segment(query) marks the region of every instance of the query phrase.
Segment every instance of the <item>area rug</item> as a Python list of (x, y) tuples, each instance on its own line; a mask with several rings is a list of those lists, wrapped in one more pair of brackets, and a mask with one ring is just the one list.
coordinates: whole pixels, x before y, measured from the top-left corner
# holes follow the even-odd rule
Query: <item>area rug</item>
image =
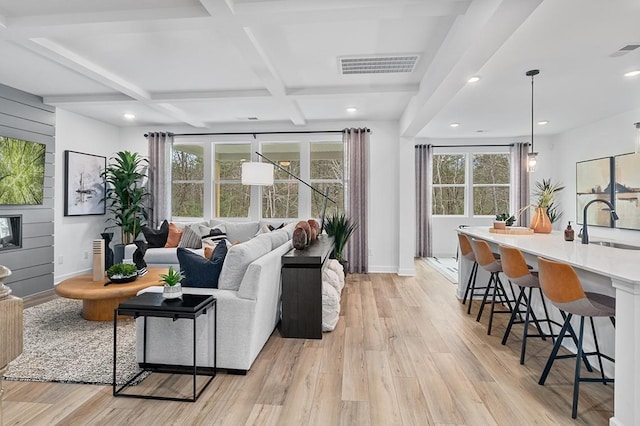
[(428, 264), (442, 275), (448, 280), (454, 284), (458, 284), (458, 263), (456, 259), (452, 257), (448, 258), (429, 257), (427, 258), (423, 258)]
[[(82, 301), (59, 298), (24, 310), (24, 346), (22, 355), (9, 364), (5, 376), (5, 380), (54, 382), (111, 385), (113, 381), (113, 321), (102, 322), (85, 320), (81, 317)], [(138, 372), (135, 356), (135, 322), (131, 319), (125, 319), (118, 322), (118, 373), (115, 383), (122, 384)]]

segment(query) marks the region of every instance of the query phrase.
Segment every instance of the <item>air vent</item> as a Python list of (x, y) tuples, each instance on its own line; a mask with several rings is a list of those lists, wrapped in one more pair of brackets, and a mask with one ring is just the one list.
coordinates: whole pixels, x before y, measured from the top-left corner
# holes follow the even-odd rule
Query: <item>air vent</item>
[(611, 57), (619, 57), (627, 54), (628, 53), (640, 48), (640, 44), (629, 44), (624, 46), (618, 50), (609, 55)]
[(397, 55), (393, 56), (345, 57), (339, 58), (341, 71), (343, 75), (360, 74), (403, 73), (411, 73), (414, 69), (419, 56), (417, 55)]

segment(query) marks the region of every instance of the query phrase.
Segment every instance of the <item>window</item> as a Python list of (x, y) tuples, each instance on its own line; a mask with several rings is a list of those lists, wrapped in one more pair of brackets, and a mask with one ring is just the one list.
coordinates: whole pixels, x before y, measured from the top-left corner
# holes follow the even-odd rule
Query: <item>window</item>
[(172, 173), (172, 216), (195, 217), (203, 217), (204, 211), (204, 146), (201, 144), (173, 144), (171, 167)]
[(433, 154), (433, 185), (432, 214), (437, 215), (464, 215), (465, 211), (465, 187), (466, 155)]
[[(262, 186), (262, 218), (298, 218), (299, 182), (281, 169), (274, 168), (274, 184), (271, 186)], [(280, 143), (278, 144), (264, 144), (262, 147), (262, 154), (290, 173), (296, 176), (300, 176), (300, 145), (297, 143)]]
[(508, 154), (477, 154), (473, 156), (473, 211), (474, 215), (492, 215), (510, 212), (510, 200), (509, 196), (510, 190), (510, 162)]
[(250, 204), (250, 186), (241, 185), (241, 167), (242, 163), (251, 157), (251, 144), (215, 144), (215, 169), (214, 180), (215, 190), (214, 205), (215, 217), (221, 217), (225, 218), (234, 217), (248, 217)]
[[(331, 208), (335, 207), (338, 211), (344, 211), (344, 152), (342, 143), (330, 143), (312, 143), (310, 146), (310, 184), (323, 194), (328, 189), (328, 196), (336, 202), (337, 206), (331, 206)], [(321, 218), (324, 200), (323, 196), (312, 190), (311, 199), (311, 217)]]
[(511, 174), (510, 165), (510, 155), (506, 153), (466, 153), (462, 154), (433, 154), (433, 174), (432, 215), (464, 215), (477, 216), (492, 215), (511, 212), (510, 205), (510, 178)]

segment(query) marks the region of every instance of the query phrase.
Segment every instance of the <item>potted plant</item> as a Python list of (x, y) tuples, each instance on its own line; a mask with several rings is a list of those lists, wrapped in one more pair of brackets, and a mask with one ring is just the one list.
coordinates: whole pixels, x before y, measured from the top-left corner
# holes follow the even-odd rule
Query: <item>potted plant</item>
[(334, 213), (325, 219), (324, 229), (328, 235), (334, 237), (334, 251), (335, 257), (343, 266), (346, 275), (348, 269), (348, 262), (344, 259), (343, 254), (344, 249), (347, 242), (350, 237), (357, 228), (357, 224), (353, 223), (344, 213)]
[[(136, 153), (128, 151), (121, 151), (110, 159), (110, 164), (103, 173), (107, 186), (104, 200), (107, 210), (113, 215), (106, 221), (112, 221), (121, 229), (120, 244), (125, 245), (130, 244), (141, 230), (142, 223), (148, 216), (144, 205), (150, 194), (143, 185), (143, 181), (147, 178), (146, 169), (148, 161)], [(114, 262), (118, 263), (122, 260), (123, 246), (119, 247), (114, 246)]]
[(167, 274), (160, 274), (161, 279), (164, 284), (163, 291), (163, 297), (167, 299), (182, 298), (182, 290), (181, 281), (184, 277), (180, 271), (174, 270), (173, 266), (170, 266)]
[(538, 198), (532, 206), (535, 210), (530, 226), (536, 233), (551, 233), (552, 224), (560, 218), (562, 214), (554, 204), (555, 193), (565, 188), (559, 184), (553, 184), (550, 179), (543, 179), (542, 182), (536, 182), (536, 189), (533, 195)]
[(107, 275), (109, 279), (112, 283), (125, 283), (133, 281), (137, 278), (137, 269), (135, 265), (131, 264), (118, 263), (111, 266), (107, 271)]
[(516, 219), (516, 217), (507, 213), (501, 213), (503, 214), (498, 214), (496, 215), (496, 219), (494, 221), (494, 228), (497, 229), (505, 229), (505, 228), (513, 225)]

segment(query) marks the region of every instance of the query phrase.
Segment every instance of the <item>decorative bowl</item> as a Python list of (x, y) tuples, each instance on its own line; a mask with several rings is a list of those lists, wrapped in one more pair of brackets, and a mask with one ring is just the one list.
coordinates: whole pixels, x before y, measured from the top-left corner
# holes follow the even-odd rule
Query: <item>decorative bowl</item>
[(136, 272), (135, 274), (124, 276), (126, 275), (116, 275), (110, 276), (108, 277), (111, 282), (112, 283), (117, 284), (128, 283), (136, 280), (138, 276)]

